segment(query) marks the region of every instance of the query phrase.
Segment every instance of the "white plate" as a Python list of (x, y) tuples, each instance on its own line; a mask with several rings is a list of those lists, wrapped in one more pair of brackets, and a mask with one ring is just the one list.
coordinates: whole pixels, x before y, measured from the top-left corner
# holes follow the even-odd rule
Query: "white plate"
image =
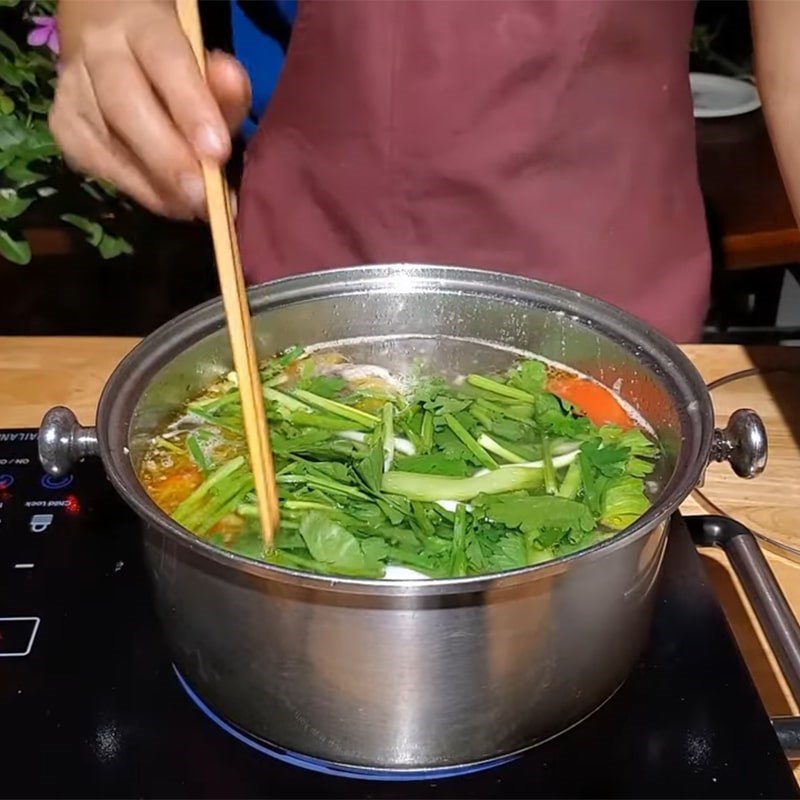
[(690, 73), (690, 80), (694, 109), (694, 117), (702, 118), (728, 117), (748, 113), (760, 108), (761, 104), (757, 91), (754, 85), (746, 81), (719, 75), (704, 73)]

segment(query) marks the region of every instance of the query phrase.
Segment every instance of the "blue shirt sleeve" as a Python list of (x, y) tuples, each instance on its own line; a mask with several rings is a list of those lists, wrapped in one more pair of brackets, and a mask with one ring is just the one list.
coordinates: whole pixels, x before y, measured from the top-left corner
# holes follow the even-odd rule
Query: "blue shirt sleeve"
[[(243, 127), (243, 133), (246, 139), (253, 134), (275, 88), (283, 65), (285, 42), (280, 41), (279, 31), (270, 28), (269, 24), (257, 25), (252, 18), (243, 11), (239, 2), (231, 2), (231, 24), (234, 52), (247, 71), (252, 85), (253, 101), (250, 116)], [(247, 2), (270, 3), (290, 29), (296, 17), (298, 0), (244, 0)]]

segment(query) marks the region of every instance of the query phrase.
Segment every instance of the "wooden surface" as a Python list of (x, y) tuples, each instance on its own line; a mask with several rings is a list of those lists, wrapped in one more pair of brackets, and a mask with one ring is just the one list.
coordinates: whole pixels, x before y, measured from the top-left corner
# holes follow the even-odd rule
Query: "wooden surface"
[[(37, 426), (46, 410), (54, 404), (69, 404), (83, 424), (93, 424), (99, 393), (115, 365), (136, 343), (136, 339), (90, 338), (21, 338), (0, 337), (0, 428)], [(703, 550), (702, 557), (768, 712), (773, 716), (798, 713), (735, 577), (722, 554), (715, 550)], [(756, 366), (762, 369), (800, 369), (800, 349), (694, 345), (683, 348), (707, 381)], [(779, 438), (772, 445), (767, 472), (757, 480), (763, 490), (780, 502), (798, 493), (798, 473), (788, 460), (796, 444)], [(757, 482), (725, 481), (716, 486), (715, 501), (733, 512), (752, 519), (753, 507), (748, 498), (749, 488)], [(800, 565), (767, 551), (767, 557), (796, 614), (800, 614)], [(770, 429), (783, 418), (794, 419), (791, 410), (782, 411), (784, 398), (773, 399), (768, 383), (761, 394), (750, 390), (740, 399), (763, 412)], [(683, 506), (684, 513), (703, 513), (706, 509), (692, 496)], [(785, 533), (793, 534), (795, 530), (787, 516)], [(795, 771), (800, 780), (800, 764)]]
[(696, 120), (697, 157), (700, 182), (706, 203), (711, 240), (717, 251), (716, 257), (726, 269), (744, 269), (762, 266), (775, 266), (800, 261), (800, 235), (784, 189), (762, 113), (758, 111), (731, 118)]
[[(743, 388), (740, 383), (711, 391), (720, 423), (735, 407), (754, 407), (762, 415), (771, 438), (769, 462), (765, 473), (755, 481), (729, 480), (725, 464), (710, 467), (702, 494), (695, 493), (683, 504), (682, 511), (687, 514), (715, 512), (704, 497), (760, 532), (766, 519), (773, 533), (788, 541), (795, 537), (798, 518), (791, 509), (792, 502), (800, 507), (798, 471), (794, 459), (800, 438), (800, 426), (789, 433), (790, 426), (797, 418), (797, 396), (786, 396), (784, 382), (768, 379), (760, 382), (750, 378)], [(797, 714), (798, 710), (739, 584), (722, 551), (705, 548), (702, 557), (733, 632), (768, 712), (773, 716)], [(683, 348), (709, 383), (728, 375), (755, 368), (769, 374), (773, 371), (800, 371), (800, 348), (786, 348), (692, 345)], [(796, 615), (800, 617), (800, 565), (765, 548), (767, 559)], [(795, 774), (800, 781), (800, 762), (795, 767)], [(759, 504), (752, 502), (755, 494)]]

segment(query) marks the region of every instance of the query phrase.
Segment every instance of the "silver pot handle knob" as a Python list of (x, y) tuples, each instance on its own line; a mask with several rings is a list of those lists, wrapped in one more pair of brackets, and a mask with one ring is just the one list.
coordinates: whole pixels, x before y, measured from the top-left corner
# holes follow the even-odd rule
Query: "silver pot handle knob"
[(88, 456), (96, 456), (99, 452), (98, 440), (95, 429), (81, 426), (72, 411), (65, 407), (55, 407), (46, 412), (39, 429), (38, 442), (39, 460), (44, 470), (51, 475), (59, 477), (69, 474), (74, 464)]
[(763, 422), (758, 414), (750, 409), (739, 409), (733, 413), (724, 429), (715, 429), (711, 451), (711, 460), (718, 462), (727, 461), (735, 473), (740, 477), (749, 479), (760, 475), (766, 467), (768, 455), (767, 433)]

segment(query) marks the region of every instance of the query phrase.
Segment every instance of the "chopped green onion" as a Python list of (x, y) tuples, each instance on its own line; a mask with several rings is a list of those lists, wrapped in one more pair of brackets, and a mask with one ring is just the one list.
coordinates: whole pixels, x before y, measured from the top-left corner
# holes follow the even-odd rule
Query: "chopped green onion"
[(296, 398), (331, 414), (348, 419), (370, 429), (375, 427), (380, 421), (378, 417), (351, 407), (333, 400), (316, 395), (306, 390), (296, 389), (293, 394)]
[[(330, 512), (335, 507), (321, 502), (287, 500), (282, 503), (283, 508), (294, 511), (311, 510), (322, 510)], [(241, 516), (249, 518), (259, 518), (259, 511), (257, 505), (250, 503), (241, 503), (236, 507), (236, 512)], [(282, 526), (284, 521), (280, 521)]]
[(382, 441), (383, 455), (384, 453), (383, 466), (384, 472), (390, 470), (394, 459), (395, 448), (394, 429), (394, 408), (393, 404), (387, 402), (382, 409), (383, 432)]
[(183, 450), (177, 445), (162, 436), (161, 437), (157, 437), (156, 441), (157, 445), (173, 453), (183, 455)]
[[(497, 467), (497, 471), (512, 469), (516, 468), (527, 469), (544, 470), (545, 463), (543, 459), (536, 461), (526, 461), (515, 464), (502, 464)], [(580, 454), (580, 450), (575, 449), (571, 452), (552, 458), (553, 468), (559, 469), (572, 463)], [(475, 473), (473, 477), (477, 477), (488, 474), (491, 470), (481, 469)]]
[[(410, 440), (400, 437), (395, 436), (393, 439), (393, 446), (396, 451), (404, 455), (411, 456), (416, 455), (417, 451), (414, 445)], [(366, 442), (369, 435), (362, 431), (344, 430), (339, 433), (339, 438), (360, 443)]]
[(351, 430), (353, 425), (352, 421), (320, 413), (301, 411), (293, 411), (289, 419), (291, 423), (305, 427), (312, 427), (341, 432), (347, 432)]
[(455, 514), (451, 547), (450, 567), (449, 574), (455, 577), (460, 577), (466, 575), (467, 561), (465, 549), (467, 524), (466, 509), (463, 504), (458, 504)]
[(511, 451), (496, 441), (486, 434), (481, 434), (477, 441), (483, 447), (488, 451), (497, 455), (509, 462), (518, 464), (526, 462), (524, 458)]
[(276, 360), (278, 365), (283, 368), (302, 357), (306, 350), (301, 346), (297, 345), (293, 345), (286, 350), (282, 352)]
[(202, 398), (188, 404), (187, 407), (190, 411), (202, 410), (208, 413), (216, 411), (225, 406), (236, 402), (240, 402), (241, 397), (239, 389), (232, 389), (222, 394), (207, 398)]
[(361, 499), (370, 500), (369, 496), (359, 490), (334, 481), (330, 479), (307, 475), (285, 474), (279, 474), (276, 476), (276, 480), (279, 485), (292, 485), (297, 484), (306, 485), (336, 493)]
[(489, 411), (497, 415), (509, 418), (529, 425), (533, 423), (533, 407), (522, 407), (527, 413), (518, 413), (521, 407), (518, 405), (505, 406), (496, 404), (496, 403), (479, 397), (474, 404), (480, 408)]
[(558, 488), (550, 440), (546, 436), (542, 436), (542, 448), (545, 491), (549, 494), (556, 494)]
[(196, 525), (192, 525), (191, 529), (200, 534), (205, 533), (226, 516), (234, 511), (252, 489), (254, 484), (251, 475), (244, 483), (239, 485), (237, 489), (227, 496), (214, 508), (204, 512), (204, 516)]
[(211, 471), (211, 465), (199, 444), (196, 434), (191, 434), (186, 437), (186, 443), (188, 451), (190, 455), (203, 474), (206, 475)]
[(470, 413), (486, 428), (490, 428), (492, 425), (492, 420), (488, 413), (482, 409), (475, 402), (470, 409)]
[(569, 466), (559, 489), (557, 495), (570, 499), (574, 499), (577, 495), (582, 485), (580, 460), (575, 458)]
[(467, 377), (468, 384), (477, 388), (505, 397), (525, 402), (533, 403), (536, 399), (534, 395), (514, 387), (493, 380), (479, 375), (472, 374)]
[(497, 469), (497, 464), (489, 454), (471, 435), (452, 414), (444, 414), (444, 420), (450, 429), (475, 457), (479, 462), (489, 469)]
[(422, 449), (424, 453), (429, 453), (433, 445), (434, 425), (434, 416), (430, 411), (425, 411), (423, 414), (420, 437), (422, 445)]
[(288, 509), (295, 510), (323, 510), (330, 511), (333, 506), (324, 503), (312, 501), (306, 501), (288, 500), (284, 502), (284, 506)]
[(308, 405), (283, 392), (282, 392), (266, 386), (263, 389), (263, 394), (265, 398), (287, 409), (291, 412), (311, 412), (312, 410)]
[(237, 456), (221, 466), (207, 478), (183, 501), (179, 505), (173, 513), (173, 518), (181, 524), (185, 516), (192, 511), (199, 501), (203, 500), (209, 492), (213, 488), (242, 468), (246, 463), (246, 459), (242, 456)]
[(511, 465), (468, 478), (457, 478), (448, 476), (390, 471), (383, 476), (382, 485), (383, 492), (400, 495), (412, 500), (431, 502), (442, 500), (468, 501), (480, 494), (498, 494), (520, 490), (536, 488), (542, 484), (543, 476), (541, 469)]
[(241, 434), (243, 430), (243, 423), (241, 417), (230, 417), (232, 416), (219, 417), (209, 413), (204, 409), (192, 409), (191, 413), (210, 424), (219, 428), (224, 429), (236, 434)]

